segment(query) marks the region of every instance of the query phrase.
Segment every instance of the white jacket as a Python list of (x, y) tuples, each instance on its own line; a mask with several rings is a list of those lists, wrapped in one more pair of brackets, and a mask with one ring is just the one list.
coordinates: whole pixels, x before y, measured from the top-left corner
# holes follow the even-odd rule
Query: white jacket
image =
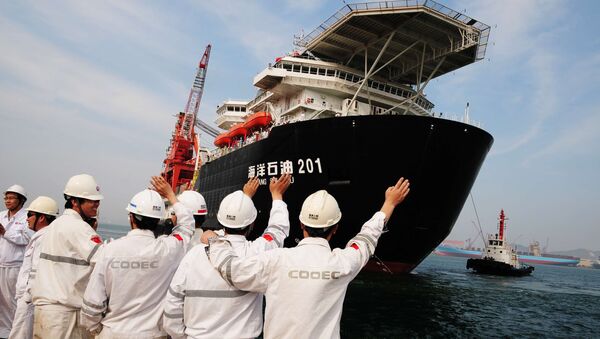
[(50, 224), (41, 244), (40, 259), (38, 264), (36, 277), (32, 289), (32, 299), (35, 306), (51, 305), (63, 307), (67, 310), (76, 310), (81, 308), (83, 293), (88, 282), (90, 274), (95, 263), (95, 256), (102, 246), (102, 241), (100, 237), (81, 217), (77, 212), (71, 209), (65, 209), (64, 213)]
[(101, 328), (100, 338), (153, 338), (167, 335), (162, 329), (163, 299), (173, 275), (185, 253), (189, 241), (193, 233), (194, 223), (192, 212), (180, 202), (172, 206), (177, 216), (178, 224), (169, 236), (164, 235), (156, 238), (151, 230), (134, 229), (125, 236), (106, 245), (99, 257), (85, 292), (81, 312), (81, 324), (90, 331), (98, 332)]
[(20, 270), (16, 286), (16, 294), (15, 299), (25, 298), (24, 300), (29, 303), (31, 302), (31, 287), (36, 276), (37, 272), (37, 266), (39, 262), (40, 249), (43, 237), (49, 229), (48, 225), (34, 234), (26, 248), (23, 263)]
[[(250, 293), (241, 291), (229, 285), (212, 266), (206, 254), (205, 246), (201, 245), (193, 248), (186, 254), (173, 278), (165, 299), (165, 311), (163, 321), (165, 330), (174, 338), (247, 338), (256, 337), (261, 334), (263, 321), (262, 313), (263, 295), (259, 293)], [(232, 249), (236, 256), (242, 257), (255, 255), (265, 251), (281, 247), (284, 240), (289, 234), (289, 217), (286, 203), (280, 200), (274, 200), (272, 206), (268, 226), (262, 236), (253, 241), (248, 241), (243, 235), (226, 235), (224, 238), (231, 243)]]
[(188, 244), (187, 250), (186, 252), (192, 249), (194, 246), (202, 244), (201, 243), (201, 237), (203, 233), (203, 230), (200, 228), (195, 228), (194, 231), (194, 233), (189, 243)]
[(294, 248), (275, 249), (256, 256), (243, 258), (237, 257), (228, 242), (221, 238), (211, 242), (208, 253), (211, 262), (231, 284), (242, 290), (264, 293), (267, 301), (265, 315), (264, 338), (340, 338), (340, 322), (345, 294), (348, 285), (366, 263), (374, 251), (384, 225), (385, 213), (378, 212), (364, 224), (359, 234), (350, 240), (346, 248), (331, 250), (326, 239), (307, 237)]
[(27, 217), (27, 211), (22, 207), (12, 218), (8, 218), (8, 210), (0, 212), (0, 223), (5, 227), (5, 234), (0, 237), (0, 267), (19, 267), (22, 263), (26, 247), (34, 233), (33, 231), (28, 228)]

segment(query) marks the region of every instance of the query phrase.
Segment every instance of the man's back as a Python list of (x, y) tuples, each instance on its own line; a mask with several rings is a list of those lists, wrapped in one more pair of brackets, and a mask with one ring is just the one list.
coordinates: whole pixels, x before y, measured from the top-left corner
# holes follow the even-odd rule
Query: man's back
[(294, 248), (278, 249), (251, 257), (228, 258), (233, 255), (226, 242), (219, 240), (210, 246), (210, 261), (237, 289), (264, 293), (267, 301), (265, 315), (264, 338), (338, 338), (340, 334), (339, 325), (347, 286), (367, 262), (374, 250), (385, 221), (385, 214), (378, 212), (364, 224), (359, 234), (351, 240), (346, 248), (331, 250), (327, 240), (319, 237), (306, 237)]
[[(173, 279), (171, 287), (182, 292), (185, 297), (183, 312), (185, 323), (185, 334), (193, 338), (210, 337), (255, 337), (261, 334), (262, 326), (262, 294), (241, 291), (229, 285), (211, 265), (205, 253), (205, 246), (201, 244), (191, 249), (181, 262), (180, 267)], [(231, 235), (226, 237), (231, 243), (236, 255), (243, 256), (256, 254), (250, 243), (242, 235)], [(167, 305), (164, 312), (169, 312)]]
[(41, 305), (60, 305), (69, 309), (77, 309), (81, 307), (82, 297), (95, 261), (95, 255), (101, 246), (101, 239), (93, 229), (81, 219), (78, 213), (71, 209), (66, 209), (63, 215), (52, 222), (41, 243), (40, 255), (37, 270), (36, 279), (33, 284), (32, 293), (33, 302), (36, 306)]
[[(186, 254), (173, 278), (165, 302), (165, 329), (174, 337), (185, 335), (196, 338), (209, 337), (221, 337), (232, 338), (257, 337), (262, 331), (262, 314), (263, 296), (259, 293), (252, 293), (241, 291), (229, 285), (214, 268), (208, 259), (205, 248), (202, 244), (195, 247)], [(236, 256), (242, 257), (253, 256), (280, 247), (289, 232), (289, 217), (286, 204), (280, 200), (275, 200), (270, 213), (269, 224), (262, 236), (253, 241), (249, 241), (242, 235), (226, 235), (225, 239), (230, 242)]]
[[(113, 334), (122, 333), (128, 334), (133, 333), (144, 334), (149, 331), (155, 331), (162, 314), (162, 298), (179, 261), (184, 255), (185, 244), (175, 236), (162, 236), (156, 239), (152, 231), (135, 229), (129, 232), (127, 236), (114, 241), (108, 244), (99, 258), (96, 269), (100, 274), (94, 273), (86, 292), (84, 303), (99, 304), (103, 301), (102, 286), (97, 286), (103, 284), (108, 298), (108, 310), (102, 322), (105, 329), (109, 329)], [(151, 333), (157, 335), (161, 333)]]
[[(278, 250), (279, 253), (273, 253), (273, 259), (277, 262), (270, 265), (269, 282), (265, 292), (268, 303), (265, 316), (265, 338), (304, 337), (308, 338), (321, 337), (333, 338), (339, 335), (339, 321), (341, 317), (345, 294), (348, 285), (360, 271), (362, 264), (359, 253), (353, 248), (349, 247), (344, 250), (338, 249), (331, 251), (327, 240), (320, 238), (305, 238), (295, 248)], [(285, 321), (280, 321), (283, 313)]]

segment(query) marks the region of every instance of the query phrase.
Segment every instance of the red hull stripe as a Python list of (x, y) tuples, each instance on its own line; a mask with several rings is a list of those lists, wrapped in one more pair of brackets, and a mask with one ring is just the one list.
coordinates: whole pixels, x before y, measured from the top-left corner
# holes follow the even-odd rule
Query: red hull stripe
[(264, 237), (262, 238), (264, 238), (269, 242), (273, 241), (273, 237), (271, 235), (267, 234), (266, 234), (262, 236)]
[(97, 244), (103, 243), (102, 242), (102, 241), (100, 237), (101, 236), (95, 235), (97, 236), (93, 236), (91, 239), (91, 241)]
[(181, 236), (178, 234), (174, 234), (173, 236), (180, 241), (182, 241), (183, 240)]
[(353, 248), (357, 250), (359, 250), (359, 246), (355, 243), (354, 243), (350, 246)]

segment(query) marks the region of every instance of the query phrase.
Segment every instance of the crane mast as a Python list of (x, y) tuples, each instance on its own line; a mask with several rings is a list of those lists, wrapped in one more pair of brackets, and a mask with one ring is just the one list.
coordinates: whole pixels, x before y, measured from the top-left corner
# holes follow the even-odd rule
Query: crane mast
[(190, 188), (199, 168), (200, 153), (198, 136), (195, 132), (194, 127), (197, 123), (197, 116), (204, 88), (211, 47), (209, 43), (198, 65), (198, 69), (192, 86), (184, 112), (178, 114), (174, 132), (173, 132), (164, 162), (162, 175), (170, 184), (176, 193), (180, 188), (184, 190)]

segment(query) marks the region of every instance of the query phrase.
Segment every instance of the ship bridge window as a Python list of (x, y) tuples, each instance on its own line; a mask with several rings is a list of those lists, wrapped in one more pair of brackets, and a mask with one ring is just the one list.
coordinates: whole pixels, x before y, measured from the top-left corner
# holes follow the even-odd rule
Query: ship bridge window
[(326, 75), (329, 76), (335, 76), (335, 70), (329, 69), (326, 70)]
[(233, 110), (232, 106), (227, 106), (227, 111), (233, 111)]
[(317, 71), (318, 69), (314, 67), (310, 67), (309, 73), (315, 75), (317, 74)]
[(301, 66), (300, 71), (302, 72), (300, 73), (305, 73), (305, 74), (309, 73), (309, 68), (305, 66)]
[(324, 75), (322, 76), (326, 75), (326, 69), (323, 69), (319, 68), (318, 70), (318, 74), (320, 75)]
[(244, 112), (246, 112), (246, 107), (241, 107), (241, 111)]

